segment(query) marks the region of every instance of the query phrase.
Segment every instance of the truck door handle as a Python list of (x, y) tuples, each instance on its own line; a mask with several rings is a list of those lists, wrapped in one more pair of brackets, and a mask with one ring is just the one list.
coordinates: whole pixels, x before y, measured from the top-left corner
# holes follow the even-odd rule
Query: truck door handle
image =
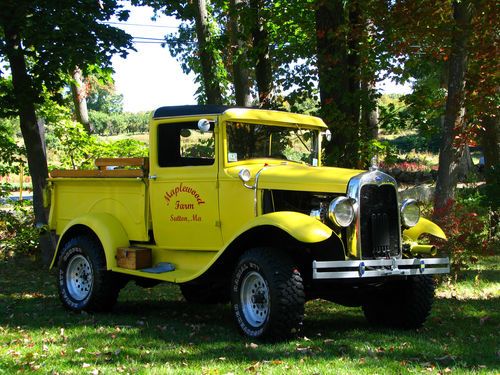
[(156, 180), (157, 178), (157, 176), (155, 175), (150, 175), (148, 178), (151, 180)]

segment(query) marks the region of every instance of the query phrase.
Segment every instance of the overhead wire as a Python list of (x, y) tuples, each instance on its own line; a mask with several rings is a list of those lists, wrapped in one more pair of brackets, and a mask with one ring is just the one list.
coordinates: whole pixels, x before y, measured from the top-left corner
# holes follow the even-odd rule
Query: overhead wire
[(137, 24), (135, 23), (121, 22), (106, 21), (101, 23), (111, 25), (130, 26), (143, 27), (158, 28), (177, 29), (179, 27), (162, 25), (144, 24)]

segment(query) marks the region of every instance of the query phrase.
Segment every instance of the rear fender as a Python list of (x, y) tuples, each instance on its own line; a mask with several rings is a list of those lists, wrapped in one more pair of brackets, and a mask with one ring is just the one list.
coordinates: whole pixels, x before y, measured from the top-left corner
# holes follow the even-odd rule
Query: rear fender
[(446, 240), (447, 238), (445, 234), (441, 228), (436, 224), (429, 220), (424, 218), (420, 218), (416, 226), (410, 228), (403, 231), (403, 237), (408, 240), (417, 241), (419, 237), (423, 234), (430, 234), (436, 237), (441, 239)]
[(115, 254), (118, 247), (129, 247), (130, 245), (128, 237), (122, 225), (113, 215), (106, 213), (90, 213), (76, 218), (69, 222), (63, 231), (58, 242), (57, 246), (50, 268), (54, 266), (57, 260), (58, 254), (60, 249), (72, 235), (73, 229), (79, 226), (83, 226), (95, 234), (101, 243), (105, 253), (106, 261), (106, 266), (108, 270), (116, 266)]

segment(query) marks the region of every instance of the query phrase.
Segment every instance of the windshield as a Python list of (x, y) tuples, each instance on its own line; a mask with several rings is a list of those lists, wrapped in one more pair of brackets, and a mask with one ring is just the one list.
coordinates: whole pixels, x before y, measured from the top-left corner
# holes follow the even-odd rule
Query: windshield
[(228, 162), (235, 162), (260, 158), (271, 158), (309, 164), (309, 165), (318, 166), (318, 155), (317, 151), (318, 147), (318, 130), (314, 129), (302, 129), (300, 125), (280, 126), (276, 126), (238, 122), (227, 122), (227, 133), (228, 149), (227, 158)]

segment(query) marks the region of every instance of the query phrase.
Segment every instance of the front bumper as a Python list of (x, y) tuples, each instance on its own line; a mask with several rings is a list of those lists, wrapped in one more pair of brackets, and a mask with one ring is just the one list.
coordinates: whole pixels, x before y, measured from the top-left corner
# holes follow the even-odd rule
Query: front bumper
[(313, 261), (313, 279), (336, 279), (378, 277), (405, 276), (418, 275), (441, 274), (445, 274), (450, 272), (449, 258), (424, 258), (402, 259), (391, 258), (391, 259), (358, 260), (348, 261)]

